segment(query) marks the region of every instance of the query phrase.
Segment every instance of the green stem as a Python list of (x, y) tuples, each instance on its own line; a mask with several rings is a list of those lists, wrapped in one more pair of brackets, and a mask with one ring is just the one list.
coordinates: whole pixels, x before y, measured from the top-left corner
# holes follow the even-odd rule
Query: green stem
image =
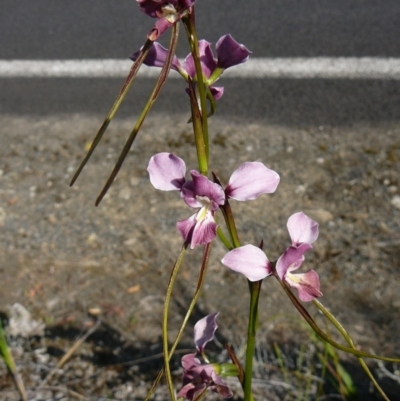
[(174, 266), (169, 280), (166, 294), (165, 299), (163, 312), (162, 333), (163, 345), (164, 363), (164, 367), (171, 399), (173, 401), (175, 401), (175, 395), (169, 363), (170, 357), (171, 355), (169, 351), (168, 338), (168, 321), (169, 307), (172, 293), (179, 269), (181, 266), (187, 248), (187, 244), (185, 243)]
[(228, 250), (230, 250), (234, 249), (234, 248), (231, 243), (226, 236), (220, 226), (218, 226), (217, 230), (217, 234), (222, 243), (223, 243)]
[(400, 358), (393, 358), (385, 357), (364, 352), (358, 350), (352, 347), (347, 347), (340, 344), (333, 340), (324, 332), (319, 327), (315, 322), (307, 311), (303, 306), (297, 299), (293, 294), (287, 284), (278, 277), (275, 272), (275, 276), (279, 282), (293, 304), (306, 321), (318, 336), (320, 337), (335, 348), (356, 356), (356, 357), (369, 358), (386, 361), (389, 362), (400, 363)]
[(223, 214), (233, 245), (234, 243), (234, 248), (236, 248), (240, 247), (240, 243), (234, 218), (233, 215), (232, 210), (228, 201), (226, 200), (225, 204), (220, 208)]
[(207, 176), (208, 170), (208, 160), (206, 151), (206, 147), (204, 142), (201, 113), (197, 101), (194, 86), (192, 80), (188, 78), (189, 88), (189, 93), (192, 115), (191, 122), (192, 120), (195, 142), (200, 173)]
[[(176, 338), (170, 350), (169, 354), (168, 361), (170, 360), (180, 340), (184, 330), (188, 322), (192, 312), (196, 304), (204, 284), (205, 279), (208, 266), (210, 253), (211, 249), (211, 242), (205, 246), (203, 257), (203, 260), (200, 271), (197, 284), (196, 290), (187, 311), (180, 328)], [(164, 373), (164, 368), (160, 370), (160, 371), (146, 397), (145, 401), (149, 400), (153, 394)]]
[(196, 77), (198, 85), (198, 90), (200, 101), (200, 105), (202, 122), (203, 138), (205, 146), (206, 151), (207, 163), (209, 162), (209, 146), (208, 125), (206, 93), (206, 88), (202, 71), (200, 60), (200, 55), (199, 50), (197, 33), (195, 27), (195, 23), (194, 8), (193, 11), (186, 17), (182, 19), (186, 29), (190, 47), (191, 48), (196, 71)]
[[(314, 299), (312, 302), (328, 319), (336, 328), (345, 339), (352, 349), (357, 350), (354, 343), (350, 336), (338, 320), (334, 317), (332, 313), (323, 306), (318, 300)], [(357, 359), (371, 381), (382, 396), (386, 401), (390, 401), (386, 395), (373, 376), (370, 370), (364, 361), (360, 356), (357, 356)]]
[(244, 401), (252, 401), (253, 398), (252, 393), (252, 374), (256, 332), (258, 323), (258, 304), (262, 281), (252, 282), (248, 281), (250, 293), (250, 304), (249, 317), (247, 338), (246, 359), (245, 367), (244, 386)]

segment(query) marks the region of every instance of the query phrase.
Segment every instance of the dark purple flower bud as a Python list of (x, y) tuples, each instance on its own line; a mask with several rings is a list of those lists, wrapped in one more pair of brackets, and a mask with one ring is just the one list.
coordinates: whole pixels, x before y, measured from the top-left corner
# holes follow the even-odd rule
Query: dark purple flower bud
[(178, 14), (182, 12), (195, 4), (195, 0), (137, 0), (139, 7), (141, 11), (153, 18), (161, 18), (165, 17), (169, 14)]
[(240, 44), (234, 40), (230, 34), (228, 34), (221, 37), (216, 44), (216, 48), (218, 59), (218, 67), (224, 69), (243, 63), (247, 61), (251, 53), (244, 45)]
[[(165, 48), (158, 42), (154, 42), (147, 55), (143, 63), (148, 66), (153, 67), (163, 67), (167, 58), (169, 50)], [(172, 62), (171, 68), (178, 71), (181, 65), (175, 55)], [(140, 50), (131, 55), (130, 58), (132, 61), (136, 61), (140, 53)]]

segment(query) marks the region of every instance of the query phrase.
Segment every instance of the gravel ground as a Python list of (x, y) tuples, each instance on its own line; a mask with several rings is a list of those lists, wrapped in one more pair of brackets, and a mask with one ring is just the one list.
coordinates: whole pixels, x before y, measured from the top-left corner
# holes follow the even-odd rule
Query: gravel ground
[[(19, 303), (29, 310), (33, 318), (46, 324), (45, 334), (24, 339), (15, 336), (12, 346), (31, 399), (142, 399), (161, 365), (160, 326), (163, 296), (171, 267), (179, 251), (181, 242), (174, 223), (191, 213), (176, 194), (155, 191), (150, 184), (146, 169), (149, 158), (156, 152), (170, 151), (185, 159), (189, 168), (196, 168), (187, 116), (155, 116), (146, 122), (115, 183), (98, 208), (94, 203), (133, 124), (132, 120), (115, 121), (74, 187), (70, 188), (68, 183), (102, 120), (99, 116), (63, 115), (42, 119), (1, 115), (0, 120), (2, 144), (0, 151), (0, 267), (2, 283), (0, 306), (8, 314), (10, 304)], [(282, 253), (289, 241), (285, 223), (292, 213), (302, 210), (320, 223), (320, 236), (304, 268), (314, 268), (320, 275), (324, 296), (321, 300), (342, 322), (362, 349), (399, 357), (400, 341), (400, 251), (400, 124), (289, 128), (256, 121), (247, 125), (214, 117), (211, 121), (211, 168), (225, 184), (232, 171), (243, 161), (261, 161), (281, 175), (281, 183), (276, 193), (247, 203), (232, 202), (242, 243), (257, 243), (264, 238), (266, 253), (272, 261)], [(298, 315), (273, 279), (269, 279), (263, 287), (260, 309), (260, 366), (256, 391), (262, 399), (279, 400), (287, 399), (292, 384), (280, 374), (277, 360), (270, 348), (274, 342), (281, 345), (289, 361), (303, 343), (312, 350), (308, 333), (299, 322)], [(206, 284), (190, 325), (206, 314), (219, 310), (218, 342), (229, 342), (240, 350), (246, 331), (247, 296), (245, 279), (223, 268), (219, 261), (224, 254), (223, 246), (215, 243)], [(197, 249), (189, 252), (175, 291), (171, 313), (171, 338), (175, 334), (195, 287), (202, 251)], [(64, 366), (43, 385), (43, 381), (81, 334), (94, 325), (95, 317), (101, 319), (101, 325)], [(350, 370), (361, 400), (379, 400), (351, 358), (340, 355)], [(13, 400), (18, 398), (3, 366), (0, 371), (0, 398)], [(400, 385), (380, 369), (382, 384), (394, 401), (400, 392)], [(182, 353), (193, 349), (190, 326), (180, 346)], [(181, 374), (178, 355), (173, 366), (177, 383)], [(161, 387), (156, 399), (166, 399), (166, 387)], [(217, 344), (213, 350), (217, 357), (222, 349)], [(310, 351), (308, 361), (313, 361), (316, 351)], [(232, 384), (239, 400), (241, 391)], [(385, 364), (391, 373), (395, 367)]]

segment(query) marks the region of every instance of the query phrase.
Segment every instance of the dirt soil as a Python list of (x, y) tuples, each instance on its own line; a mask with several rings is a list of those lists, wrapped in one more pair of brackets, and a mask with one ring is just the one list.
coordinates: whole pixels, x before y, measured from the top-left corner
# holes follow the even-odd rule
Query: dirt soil
[[(189, 169), (197, 169), (190, 127), (185, 123), (187, 116), (155, 116), (146, 122), (117, 179), (98, 208), (93, 205), (133, 125), (133, 119), (114, 122), (76, 183), (71, 189), (68, 184), (103, 119), (99, 116), (70, 115), (39, 119), (4, 115), (0, 117), (1, 136), (0, 159), (0, 307), (5, 314), (14, 303), (24, 305), (34, 319), (46, 323), (46, 335), (12, 339), (13, 349), (30, 398), (35, 400), (66, 399), (142, 399), (161, 366), (161, 315), (167, 280), (182, 243), (175, 226), (176, 220), (188, 217), (192, 212), (175, 193), (157, 191), (151, 186), (146, 169), (150, 157), (157, 152), (170, 151), (184, 159)], [(400, 125), (289, 128), (257, 122), (247, 124), (215, 118), (211, 120), (211, 168), (225, 184), (232, 171), (243, 161), (261, 161), (281, 175), (281, 183), (276, 193), (246, 203), (232, 202), (241, 242), (257, 244), (263, 239), (269, 260), (276, 260), (289, 244), (286, 222), (290, 215), (301, 210), (320, 223), (320, 235), (303, 268), (319, 272), (324, 296), (321, 300), (344, 325), (362, 350), (400, 358)], [(206, 314), (219, 311), (218, 344), (212, 349), (219, 355), (223, 343), (229, 341), (240, 354), (245, 336), (248, 299), (246, 280), (220, 264), (225, 252), (222, 245), (215, 242), (205, 287), (173, 366), (178, 389), (181, 373), (179, 362), (182, 352), (193, 352), (192, 328), (195, 321)], [(259, 342), (268, 350), (274, 341), (287, 351), (287, 360), (304, 344), (311, 347), (309, 333), (300, 322), (299, 316), (275, 280), (270, 277), (263, 285), (260, 306)], [(189, 252), (179, 278), (171, 309), (171, 340), (175, 334), (195, 287), (201, 259), (201, 248)], [(263, 399), (276, 400), (288, 399), (290, 384), (281, 377), (272, 352), (257, 356), (266, 368), (256, 371), (256, 393)], [(380, 400), (360, 371), (354, 358), (339, 354), (352, 373), (361, 400)], [(96, 319), (101, 319), (101, 325), (68, 362), (43, 383), (44, 379), (81, 334), (93, 326)], [(386, 363), (387, 375), (376, 364), (371, 366), (393, 401), (399, 400), (400, 383), (390, 376), (396, 367)], [(18, 396), (4, 367), (0, 367), (0, 399), (17, 400)], [(168, 399), (163, 385), (155, 399)], [(326, 328), (311, 304), (309, 311)], [(231, 385), (240, 400), (241, 392), (236, 383)]]

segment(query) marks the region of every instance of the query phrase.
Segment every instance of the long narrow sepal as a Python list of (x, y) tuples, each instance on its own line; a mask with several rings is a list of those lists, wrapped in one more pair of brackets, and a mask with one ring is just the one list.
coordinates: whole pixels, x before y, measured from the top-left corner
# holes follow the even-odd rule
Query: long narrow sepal
[[(350, 336), (342, 325), (333, 315), (329, 310), (324, 307), (322, 303), (315, 299), (312, 302), (325, 316), (336, 328), (341, 334), (345, 339), (351, 347), (351, 348), (356, 349), (353, 341)], [(357, 357), (358, 361), (370, 380), (381, 395), (386, 401), (390, 401), (390, 400), (385, 393), (376, 380), (372, 373), (364, 361), (361, 357)]]
[(91, 156), (101, 139), (108, 127), (111, 121), (114, 117), (118, 109), (122, 103), (132, 84), (134, 79), (136, 76), (152, 45), (153, 45), (153, 41), (147, 40), (145, 44), (141, 50), (138, 57), (131, 67), (130, 71), (116, 99), (104, 121), (96, 135), (94, 139), (88, 152), (71, 180), (70, 185), (71, 187), (73, 185)]
[(333, 340), (317, 325), (308, 312), (303, 306), (297, 299), (285, 281), (281, 280), (275, 272), (275, 276), (279, 282), (293, 304), (300, 313), (311, 327), (317, 335), (337, 349), (355, 355), (356, 357), (369, 358), (379, 360), (396, 363), (400, 363), (400, 358), (391, 358), (373, 354), (368, 353), (355, 349), (351, 347), (350, 348), (342, 345)]
[(157, 82), (146, 104), (133, 129), (125, 145), (111, 174), (103, 188), (95, 203), (96, 207), (100, 203), (106, 193), (112, 184), (122, 165), (144, 121), (151, 108), (157, 99), (160, 92), (167, 79), (174, 57), (179, 34), (179, 25), (175, 24), (172, 28), (170, 46), (170, 50), (165, 63), (161, 71)]

